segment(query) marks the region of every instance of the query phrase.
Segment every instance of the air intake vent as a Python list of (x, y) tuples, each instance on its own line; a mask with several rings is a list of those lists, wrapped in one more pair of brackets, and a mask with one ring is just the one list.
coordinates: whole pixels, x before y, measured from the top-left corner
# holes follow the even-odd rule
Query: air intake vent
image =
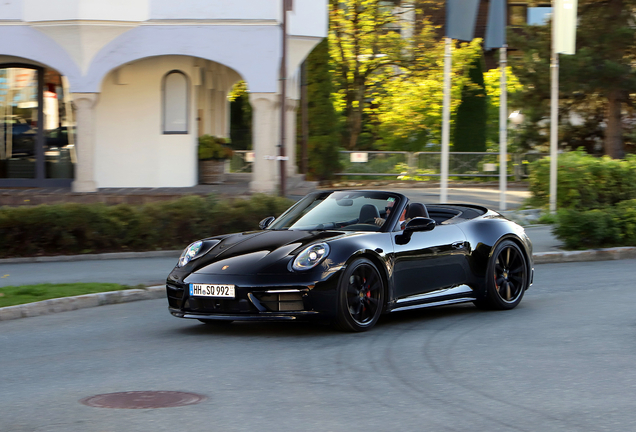
[(300, 311), (304, 310), (304, 304), (302, 298), (302, 293), (298, 292), (284, 293), (256, 293), (255, 291), (254, 295), (259, 302), (269, 311), (277, 312), (282, 311)]

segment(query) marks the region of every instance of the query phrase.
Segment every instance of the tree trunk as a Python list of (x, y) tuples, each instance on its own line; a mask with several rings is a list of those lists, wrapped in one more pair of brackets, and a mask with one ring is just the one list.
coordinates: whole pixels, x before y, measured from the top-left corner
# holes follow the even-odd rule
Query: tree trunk
[(622, 105), (621, 92), (615, 89), (616, 90), (611, 90), (608, 96), (608, 110), (607, 123), (605, 131), (604, 154), (616, 159), (624, 158), (625, 154), (623, 142), (621, 116)]
[(358, 139), (362, 129), (362, 113), (360, 109), (353, 109), (350, 120), (350, 124), (348, 150), (354, 150), (356, 147)]
[(347, 150), (352, 150), (356, 149), (358, 139), (362, 131), (362, 124), (364, 107), (365, 85), (358, 83), (357, 88), (355, 92), (354, 99), (357, 104), (352, 103), (348, 118), (349, 134), (349, 141), (347, 146)]

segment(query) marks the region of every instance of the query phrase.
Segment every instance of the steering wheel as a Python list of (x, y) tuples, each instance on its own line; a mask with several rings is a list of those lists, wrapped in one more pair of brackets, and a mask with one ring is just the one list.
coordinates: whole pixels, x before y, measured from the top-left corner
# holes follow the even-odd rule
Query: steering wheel
[(358, 218), (346, 221), (336, 222), (335, 221), (335, 226), (336, 228), (340, 228), (357, 223), (358, 223)]

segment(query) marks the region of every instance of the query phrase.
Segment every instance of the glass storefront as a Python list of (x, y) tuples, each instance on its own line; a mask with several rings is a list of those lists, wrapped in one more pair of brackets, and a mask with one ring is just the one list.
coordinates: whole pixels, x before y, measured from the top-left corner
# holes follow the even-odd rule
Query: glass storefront
[(64, 186), (69, 185), (74, 176), (75, 155), (75, 118), (65, 78), (53, 70), (33, 67), (8, 65), (0, 66), (0, 186)]

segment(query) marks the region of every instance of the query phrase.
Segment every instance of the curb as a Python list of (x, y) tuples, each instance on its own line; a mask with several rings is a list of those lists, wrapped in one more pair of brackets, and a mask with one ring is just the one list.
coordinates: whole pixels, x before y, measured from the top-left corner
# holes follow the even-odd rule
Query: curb
[(534, 264), (558, 263), (577, 262), (599, 261), (629, 259), (636, 258), (636, 247), (614, 247), (616, 248), (595, 249), (579, 251), (562, 251), (548, 252), (533, 254)]
[[(134, 289), (99, 293), (53, 299), (38, 302), (0, 308), (0, 321), (4, 321), (50, 314), (106, 305), (124, 303), (135, 301), (165, 298), (166, 294), (164, 285), (148, 287), (144, 289)], [(534, 264), (563, 263), (631, 259), (636, 258), (636, 247), (615, 247), (617, 248), (596, 249), (580, 251), (562, 251), (546, 252), (533, 254)], [(159, 252), (119, 253), (87, 255), (79, 257), (75, 256), (23, 258), (16, 258), (0, 260), (0, 263), (71, 261), (83, 259), (90, 260), (126, 258), (131, 257), (141, 258), (146, 257), (173, 257), (176, 251), (157, 251)]]
[(44, 315), (106, 305), (124, 303), (135, 301), (165, 298), (166, 294), (165, 286), (154, 286), (143, 289), (135, 289), (80, 295), (80, 296), (58, 298), (19, 305), (0, 308), (0, 321), (31, 317)]

